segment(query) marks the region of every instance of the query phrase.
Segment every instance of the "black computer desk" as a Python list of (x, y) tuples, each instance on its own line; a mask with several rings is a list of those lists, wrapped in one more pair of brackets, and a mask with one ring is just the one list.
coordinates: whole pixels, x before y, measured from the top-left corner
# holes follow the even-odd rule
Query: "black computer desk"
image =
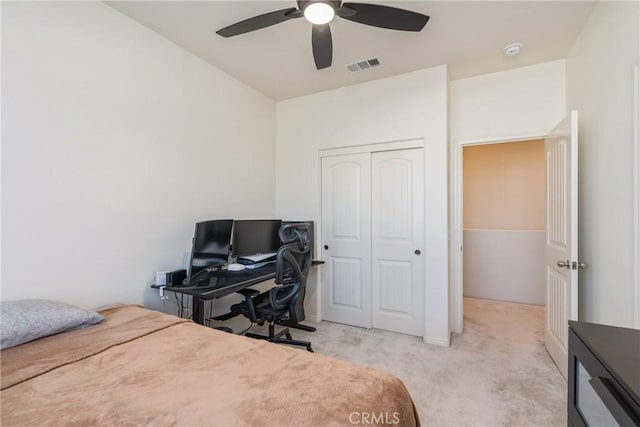
[[(256, 284), (272, 279), (276, 278), (276, 262), (258, 268), (252, 269), (246, 269), (239, 271), (230, 271), (226, 270), (215, 272), (210, 274), (204, 286), (193, 287), (181, 286), (166, 286), (165, 290), (192, 296), (192, 317), (193, 321), (200, 324), (204, 324), (204, 302), (208, 300), (224, 297)], [(314, 260), (312, 266), (324, 264), (324, 261)]]

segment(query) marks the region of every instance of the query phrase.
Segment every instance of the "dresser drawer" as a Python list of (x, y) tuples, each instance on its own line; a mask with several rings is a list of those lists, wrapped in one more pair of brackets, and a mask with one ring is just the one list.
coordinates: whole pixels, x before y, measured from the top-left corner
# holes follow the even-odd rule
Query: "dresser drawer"
[[(619, 382), (614, 373), (610, 372), (605, 361), (600, 360), (597, 355), (592, 352), (587, 343), (570, 328), (569, 333), (569, 353), (568, 414), (570, 425), (577, 426), (640, 426), (640, 405), (625, 389), (624, 385)], [(636, 374), (640, 376), (640, 360)]]

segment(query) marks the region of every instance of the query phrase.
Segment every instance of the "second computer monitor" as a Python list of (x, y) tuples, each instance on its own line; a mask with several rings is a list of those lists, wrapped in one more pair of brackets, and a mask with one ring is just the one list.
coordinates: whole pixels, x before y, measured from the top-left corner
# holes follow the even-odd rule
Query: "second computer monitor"
[(240, 257), (277, 252), (280, 246), (280, 241), (278, 232), (282, 224), (282, 220), (235, 220), (234, 225), (232, 248), (233, 256)]
[(191, 283), (193, 277), (202, 270), (212, 267), (220, 266), (227, 263), (229, 257), (233, 220), (215, 220), (196, 223), (193, 241), (191, 257), (188, 272), (188, 283)]

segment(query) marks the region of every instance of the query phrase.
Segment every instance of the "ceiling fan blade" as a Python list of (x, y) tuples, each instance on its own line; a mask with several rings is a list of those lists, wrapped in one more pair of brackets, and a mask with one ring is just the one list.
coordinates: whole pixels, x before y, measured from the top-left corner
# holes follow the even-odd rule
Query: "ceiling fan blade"
[(256, 16), (231, 25), (217, 31), (215, 32), (219, 35), (225, 37), (230, 37), (242, 34), (264, 28), (270, 26), (295, 18), (302, 16), (302, 14), (294, 13), (299, 10), (295, 8), (288, 8)]
[(338, 15), (345, 19), (367, 25), (389, 29), (407, 31), (421, 31), (428, 21), (430, 17), (425, 15), (415, 12), (383, 5), (356, 3), (343, 3), (342, 8), (354, 10), (356, 14), (342, 14), (338, 9)]
[(332, 39), (329, 24), (325, 24), (319, 25), (317, 24), (312, 26), (312, 44), (314, 60), (318, 70), (330, 67), (332, 63)]

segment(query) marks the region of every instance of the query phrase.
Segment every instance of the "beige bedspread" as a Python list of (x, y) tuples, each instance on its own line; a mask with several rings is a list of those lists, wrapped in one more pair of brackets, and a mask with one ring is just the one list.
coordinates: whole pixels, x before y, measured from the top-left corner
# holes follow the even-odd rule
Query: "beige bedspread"
[(127, 306), (101, 311), (108, 321), (103, 324), (34, 341), (1, 352), (1, 426), (46, 425), (182, 425), (193, 426), (216, 425), (223, 426), (266, 425), (270, 426), (381, 425), (413, 426), (419, 424), (412, 401), (404, 385), (398, 378), (376, 370), (296, 349), (217, 331), (171, 316), (133, 306)]

